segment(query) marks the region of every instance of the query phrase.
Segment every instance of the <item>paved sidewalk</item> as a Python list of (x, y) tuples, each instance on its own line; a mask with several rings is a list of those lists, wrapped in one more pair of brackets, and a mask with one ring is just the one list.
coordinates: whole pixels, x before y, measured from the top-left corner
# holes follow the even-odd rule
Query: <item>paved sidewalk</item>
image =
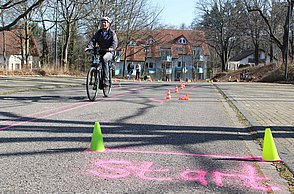
[(270, 127), (280, 157), (292, 173), (294, 173), (294, 85), (288, 84), (279, 84), (257, 83), (235, 83), (237, 82), (231, 83), (228, 82), (224, 83), (214, 83), (227, 97), (241, 113), (254, 129), (258, 131), (258, 137), (264, 138), (264, 130), (266, 127)]

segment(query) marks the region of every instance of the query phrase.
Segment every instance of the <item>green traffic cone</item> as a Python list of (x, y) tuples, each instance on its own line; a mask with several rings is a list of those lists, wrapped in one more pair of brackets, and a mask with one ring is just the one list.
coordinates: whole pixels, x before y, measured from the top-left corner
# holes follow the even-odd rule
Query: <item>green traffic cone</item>
[(99, 122), (95, 122), (93, 133), (91, 141), (90, 150), (93, 151), (104, 152), (105, 150), (102, 134)]
[(275, 144), (270, 128), (266, 128), (265, 131), (263, 146), (262, 156), (262, 160), (271, 162), (275, 161), (279, 161), (281, 160), (278, 154)]

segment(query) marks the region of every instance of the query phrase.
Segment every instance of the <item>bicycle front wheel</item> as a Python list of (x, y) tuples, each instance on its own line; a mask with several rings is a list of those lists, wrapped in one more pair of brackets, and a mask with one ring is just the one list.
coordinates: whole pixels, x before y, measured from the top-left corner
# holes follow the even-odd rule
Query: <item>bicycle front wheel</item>
[(88, 72), (86, 82), (86, 87), (87, 95), (90, 101), (95, 101), (98, 91), (99, 81), (97, 74), (97, 71), (95, 67), (91, 67)]

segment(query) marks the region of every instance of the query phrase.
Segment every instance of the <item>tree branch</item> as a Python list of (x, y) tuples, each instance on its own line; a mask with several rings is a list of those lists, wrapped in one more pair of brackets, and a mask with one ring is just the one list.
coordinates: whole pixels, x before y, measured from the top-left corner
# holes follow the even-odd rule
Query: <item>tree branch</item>
[(23, 18), (28, 14), (35, 8), (40, 5), (41, 5), (41, 3), (45, 0), (39, 0), (36, 2), (27, 9), (24, 13), (20, 15), (13, 21), (9, 24), (2, 27), (0, 27), (0, 31), (3, 31), (11, 29), (13, 26), (17, 24), (17, 22)]

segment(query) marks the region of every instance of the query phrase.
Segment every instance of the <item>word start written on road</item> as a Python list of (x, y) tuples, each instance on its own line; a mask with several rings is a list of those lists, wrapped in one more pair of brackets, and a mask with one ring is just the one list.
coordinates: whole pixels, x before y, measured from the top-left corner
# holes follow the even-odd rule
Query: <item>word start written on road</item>
[(255, 190), (268, 191), (274, 191), (281, 190), (277, 187), (271, 187), (263, 185), (258, 181), (262, 181), (269, 180), (265, 177), (260, 177), (256, 175), (256, 170), (253, 166), (249, 165), (244, 165), (243, 170), (244, 174), (240, 173), (227, 173), (216, 171), (210, 173), (206, 171), (200, 170), (184, 170), (180, 172), (178, 178), (166, 177), (165, 173), (170, 172), (170, 169), (157, 169), (151, 168), (154, 163), (152, 162), (141, 162), (141, 163), (122, 160), (100, 160), (95, 163), (95, 169), (89, 170), (87, 172), (93, 175), (97, 176), (101, 178), (112, 179), (119, 179), (126, 178), (132, 175), (140, 179), (144, 180), (167, 181), (177, 180), (190, 181), (195, 181), (204, 186), (206, 186), (209, 184), (208, 180), (208, 176), (211, 176), (212, 183), (219, 187), (224, 187), (224, 181), (229, 179), (235, 181), (240, 181), (245, 184), (246, 187), (251, 188)]

